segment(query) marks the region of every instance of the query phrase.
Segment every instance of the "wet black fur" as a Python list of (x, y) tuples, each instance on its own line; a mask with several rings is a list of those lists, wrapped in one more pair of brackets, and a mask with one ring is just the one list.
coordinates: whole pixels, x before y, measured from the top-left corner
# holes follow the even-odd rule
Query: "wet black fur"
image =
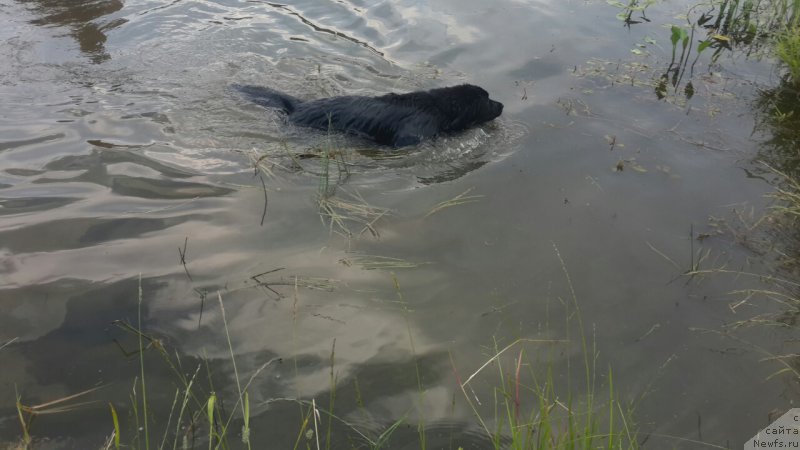
[(291, 96), (265, 87), (233, 85), (233, 88), (255, 103), (268, 108), (276, 108), (286, 113), (291, 123), (323, 130), (336, 130), (370, 138), (380, 144), (400, 147), (417, 144), (421, 141), (444, 133), (457, 132), (494, 119), (502, 113), (503, 103), (491, 100), (485, 90), (477, 86), (466, 84), (457, 86), (400, 94), (392, 93), (376, 97), (358, 96), (345, 96), (303, 101)]

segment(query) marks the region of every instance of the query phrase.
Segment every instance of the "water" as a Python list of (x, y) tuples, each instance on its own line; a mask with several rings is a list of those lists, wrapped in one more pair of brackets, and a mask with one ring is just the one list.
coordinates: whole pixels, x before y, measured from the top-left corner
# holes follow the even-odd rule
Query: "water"
[[(396, 448), (418, 448), (417, 420), (427, 423), (429, 448), (484, 448), (488, 445), (454, 381), (451, 357), (463, 378), (488, 360), (494, 340), (502, 347), (517, 338), (564, 339), (565, 304), (572, 296), (560, 255), (578, 299), (586, 330), (598, 347), (599, 384), (612, 366), (615, 390), (626, 400), (638, 399), (636, 417), (649, 447), (697, 448), (699, 441), (735, 448), (798, 398), (797, 384), (784, 375), (766, 379), (779, 368), (748, 344), (707, 331), (770, 309), (758, 303), (731, 313), (732, 289), (753, 287), (748, 280), (729, 276), (681, 277), (699, 255), (709, 251), (704, 267), (759, 270), (758, 254), (712, 227), (711, 215), (739, 229), (738, 214), (761, 210), (771, 186), (759, 177), (749, 177), (760, 144), (751, 105), (755, 84), (775, 83), (769, 64), (734, 57), (694, 82), (699, 93), (685, 104), (660, 102), (651, 88), (621, 80), (627, 72), (644, 81), (669, 64), (671, 47), (661, 26), (682, 8), (665, 4), (647, 10), (656, 23), (623, 28), (606, 2), (455, 1), (421, 2), (300, 1), (289, 4), (223, 1), (75, 2), (38, 0), (0, 4), (0, 216), (0, 344), (16, 339), (0, 351), (0, 442), (16, 442), (21, 434), (14, 406), (16, 393), (30, 406), (101, 386), (85, 398), (98, 401), (69, 412), (38, 417), (31, 428), (40, 448), (99, 448), (112, 429), (107, 403), (112, 401), (127, 424), (122, 438), (133, 436), (129, 394), (139, 372), (138, 337), (114, 321), (138, 324), (138, 290), (142, 289), (142, 329), (159, 340), (146, 353), (148, 400), (160, 415), (171, 406), (177, 379), (155, 349), (180, 354), (182, 374), (208, 370), (227, 411), (234, 410), (236, 386), (217, 293), (221, 294), (240, 379), (245, 382), (263, 366), (249, 388), (255, 449), (292, 447), (303, 419), (291, 397), (328, 404), (332, 351), (337, 382), (335, 414), (372, 437), (403, 417), (393, 441)], [(394, 154), (377, 151), (368, 142), (286, 127), (277, 116), (244, 101), (227, 88), (232, 83), (263, 84), (302, 98), (403, 92), (468, 82), (482, 86), (506, 107), (495, 123)], [(349, 173), (332, 198), (370, 204), (381, 217), (369, 226), (349, 221), (352, 238), (321, 218), (316, 199), (325, 165), (320, 157), (300, 158), (331, 146), (348, 149)], [(788, 353), (783, 332), (759, 328), (736, 335), (778, 354)], [(566, 358), (581, 358), (579, 345), (561, 345), (552, 364), (559, 380), (584, 376), (566, 371)], [(336, 448), (349, 448), (363, 441), (338, 422)], [(368, 270), (381, 257), (414, 263), (412, 268)], [(488, 408), (496, 381), (487, 376), (474, 389)], [(649, 35), (661, 42), (639, 58), (629, 50)], [(462, 194), (469, 202), (428, 214), (438, 204)], [(254, 158), (272, 171), (254, 177)], [(713, 234), (700, 242), (689, 235)]]

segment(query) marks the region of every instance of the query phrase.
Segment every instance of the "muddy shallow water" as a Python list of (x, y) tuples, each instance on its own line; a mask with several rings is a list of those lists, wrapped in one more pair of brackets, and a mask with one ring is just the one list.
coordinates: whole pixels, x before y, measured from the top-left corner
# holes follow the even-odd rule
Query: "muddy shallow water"
[[(21, 434), (14, 407), (16, 389), (25, 404), (41, 403), (98, 386), (90, 405), (65, 413), (37, 418), (32, 431), (43, 448), (99, 448), (112, 429), (108, 401), (130, 420), (129, 394), (139, 368), (137, 336), (112, 323), (122, 320), (136, 325), (141, 278), (143, 330), (180, 357), (187, 374), (205, 357), (221, 394), (235, 397), (235, 383), (217, 292), (225, 303), (225, 319), (242, 381), (262, 368), (249, 389), (255, 448), (290, 448), (303, 419), (291, 398), (328, 400), (333, 347), (337, 382), (335, 413), (366, 433), (378, 432), (402, 417), (410, 425), (397, 431), (395, 448), (419, 448), (416, 422), (427, 423), (429, 448), (485, 448), (486, 441), (458, 391), (451, 363), (470, 374), (489, 358), (494, 340), (502, 346), (518, 338), (564, 339), (571, 280), (587, 331), (597, 345), (600, 379), (613, 367), (615, 392), (637, 403), (639, 430), (653, 448), (697, 448), (699, 441), (735, 448), (798, 398), (798, 389), (788, 378), (768, 376), (779, 369), (748, 345), (707, 332), (766, 310), (757, 303), (733, 313), (729, 291), (750, 286), (740, 277), (711, 276), (697, 279), (680, 276), (704, 252), (706, 267), (759, 268), (758, 255), (710, 225), (711, 216), (734, 224), (741, 213), (763, 208), (770, 185), (750, 172), (761, 141), (750, 106), (755, 86), (774, 82), (770, 65), (735, 57), (695, 81), (698, 93), (689, 101), (660, 102), (651, 88), (621, 81), (627, 72), (647, 81), (655, 72), (631, 64), (668, 65), (670, 46), (663, 27), (683, 7), (666, 3), (648, 11), (655, 23), (625, 29), (605, 2), (450, 1), (422, 2), (299, 1), (288, 4), (223, 1), (76, 2), (39, 0), (4, 2), (0, 13), (0, 346), (0, 385), (0, 442), (15, 442)], [(279, 117), (232, 94), (230, 83), (264, 84), (302, 98), (404, 92), (467, 82), (482, 86), (506, 106), (502, 117), (490, 124), (393, 154), (358, 139), (287, 127)], [(372, 207), (367, 226), (355, 219), (338, 226), (321, 214), (317, 199), (326, 166), (330, 198)], [(173, 401), (175, 377), (153, 350), (145, 357), (152, 409), (166, 411)], [(779, 354), (786, 336), (771, 329), (746, 330), (746, 339)], [(559, 380), (584, 376), (566, 371), (566, 358), (579, 358), (580, 346), (561, 345), (552, 364)], [(346, 174), (318, 155), (328, 147), (346, 153)], [(647, 35), (664, 41), (642, 58), (629, 51)], [(487, 407), (495, 381), (488, 377), (474, 388)], [(428, 213), (439, 204), (463, 194), (466, 202)], [(352, 436), (334, 443), (342, 448), (355, 446)]]

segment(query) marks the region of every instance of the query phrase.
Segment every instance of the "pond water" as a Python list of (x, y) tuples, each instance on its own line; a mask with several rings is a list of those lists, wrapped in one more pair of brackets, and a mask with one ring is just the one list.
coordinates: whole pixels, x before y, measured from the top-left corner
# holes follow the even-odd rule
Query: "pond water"
[[(304, 0), (280, 4), (258, 1), (19, 0), (0, 3), (0, 347), (0, 444), (13, 445), (22, 434), (14, 401), (34, 406), (100, 386), (70, 403), (94, 401), (69, 411), (37, 417), (30, 429), (38, 448), (100, 448), (113, 429), (109, 401), (123, 421), (122, 440), (131, 443), (136, 429), (130, 395), (140, 379), (139, 336), (123, 325), (142, 326), (151, 427), (162, 433), (179, 382), (157, 349), (180, 358), (179, 372), (190, 375), (201, 366), (197, 384), (217, 393), (228, 413), (236, 410), (236, 378), (248, 382), (253, 448), (293, 448), (304, 418), (298, 399), (330, 406), (332, 359), (336, 381), (334, 413), (349, 425), (335, 422), (332, 449), (364, 446), (356, 431), (375, 437), (402, 418), (391, 448), (420, 448), (417, 423), (425, 423), (427, 448), (487, 448), (488, 441), (459, 389), (454, 372), (465, 378), (514, 339), (571, 340), (570, 344), (525, 344), (531, 369), (540, 371), (545, 352), (560, 387), (586, 376), (574, 367), (582, 357), (576, 338), (572, 290), (589, 340), (596, 348), (597, 386), (605, 386), (609, 366), (621, 401), (635, 401), (639, 438), (650, 448), (705, 448), (707, 444), (736, 448), (799, 398), (797, 383), (757, 349), (784, 355), (789, 332), (759, 326), (725, 337), (722, 326), (774, 308), (756, 301), (734, 310), (731, 290), (755, 287), (747, 276), (682, 276), (703, 254), (702, 268), (763, 271), (759, 253), (719, 228), (742, 228), (768, 204), (763, 195), (773, 189), (752, 163), (763, 140), (752, 105), (758, 87), (776, 82), (771, 63), (726, 54), (711, 70), (705, 57), (697, 64), (692, 99), (674, 93), (665, 102), (647, 85), (671, 60), (668, 24), (687, 8), (680, 2), (658, 3), (647, 10), (652, 21), (625, 28), (607, 2), (495, 0), (394, 1)], [(495, 122), (394, 153), (361, 140), (289, 127), (275, 114), (247, 102), (229, 90), (230, 83), (265, 85), (302, 98), (405, 92), (468, 82), (482, 86), (506, 108)], [(493, 389), (503, 383), (487, 370), (472, 387), (491, 423)], [(644, 56), (630, 52), (646, 41)], [(461, 202), (430, 212), (452, 198)], [(346, 218), (333, 221), (324, 208)]]

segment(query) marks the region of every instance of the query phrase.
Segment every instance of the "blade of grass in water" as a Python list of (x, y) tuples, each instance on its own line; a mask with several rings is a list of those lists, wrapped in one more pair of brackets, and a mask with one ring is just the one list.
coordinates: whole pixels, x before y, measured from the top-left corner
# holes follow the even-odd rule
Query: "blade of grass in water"
[(430, 264), (425, 262), (419, 263), (412, 262), (402, 259), (382, 256), (366, 255), (361, 255), (350, 258), (350, 261), (360, 266), (365, 270), (391, 270), (417, 268), (421, 265)]
[[(242, 389), (233, 349), (230, 335), (227, 323), (226, 315), (223, 301), (220, 293), (218, 291), (218, 300), (221, 310), (222, 320), (224, 328), (232, 365), (234, 370), (234, 374), (238, 395), (237, 401), (233, 408), (241, 407), (243, 417), (247, 417), (247, 411), (245, 410), (244, 401), (245, 397)], [(232, 412), (222, 429), (221, 436), (225, 436), (228, 428), (233, 418)], [(245, 443), (250, 449), (249, 433), (248, 429), (248, 438)]]
[(423, 218), (426, 218), (444, 209), (455, 206), (459, 205), (464, 204), (475, 202), (483, 198), (483, 195), (477, 195), (467, 196), (467, 194), (472, 191), (473, 188), (470, 188), (465, 191), (451, 199), (441, 202), (434, 206)]
[[(148, 406), (147, 404), (145, 376), (144, 353), (143, 337), (141, 331), (138, 335), (140, 368), (142, 395), (142, 402), (143, 424), (145, 439), (145, 448), (149, 450)], [(140, 272), (138, 283), (138, 329), (142, 331), (141, 310), (143, 297), (142, 288), (142, 277)]]
[[(330, 357), (330, 371), (329, 380), (330, 386), (329, 403), (328, 407), (330, 411), (334, 411), (334, 406), (336, 398), (337, 377), (334, 372), (335, 358), (335, 351), (336, 339), (334, 338), (332, 345)], [(328, 419), (326, 437), (326, 449), (331, 449), (332, 425), (333, 417), (329, 415)]]
[(207, 402), (206, 415), (209, 425), (208, 448), (211, 450), (213, 446), (214, 428), (214, 420), (216, 397), (216, 393), (212, 392)]
[(120, 439), (121, 441), (120, 433), (120, 429), (118, 417), (117, 413), (112, 403), (109, 401), (109, 405), (111, 412), (114, 429), (114, 444), (116, 449), (119, 450), (120, 448)]
[(173, 450), (177, 449), (178, 436), (180, 435), (180, 428), (183, 416), (187, 406), (189, 400), (191, 396), (192, 388), (197, 375), (200, 371), (201, 365), (198, 365), (193, 375), (184, 389), (184, 396), (183, 400), (176, 425), (174, 441), (173, 442)]

